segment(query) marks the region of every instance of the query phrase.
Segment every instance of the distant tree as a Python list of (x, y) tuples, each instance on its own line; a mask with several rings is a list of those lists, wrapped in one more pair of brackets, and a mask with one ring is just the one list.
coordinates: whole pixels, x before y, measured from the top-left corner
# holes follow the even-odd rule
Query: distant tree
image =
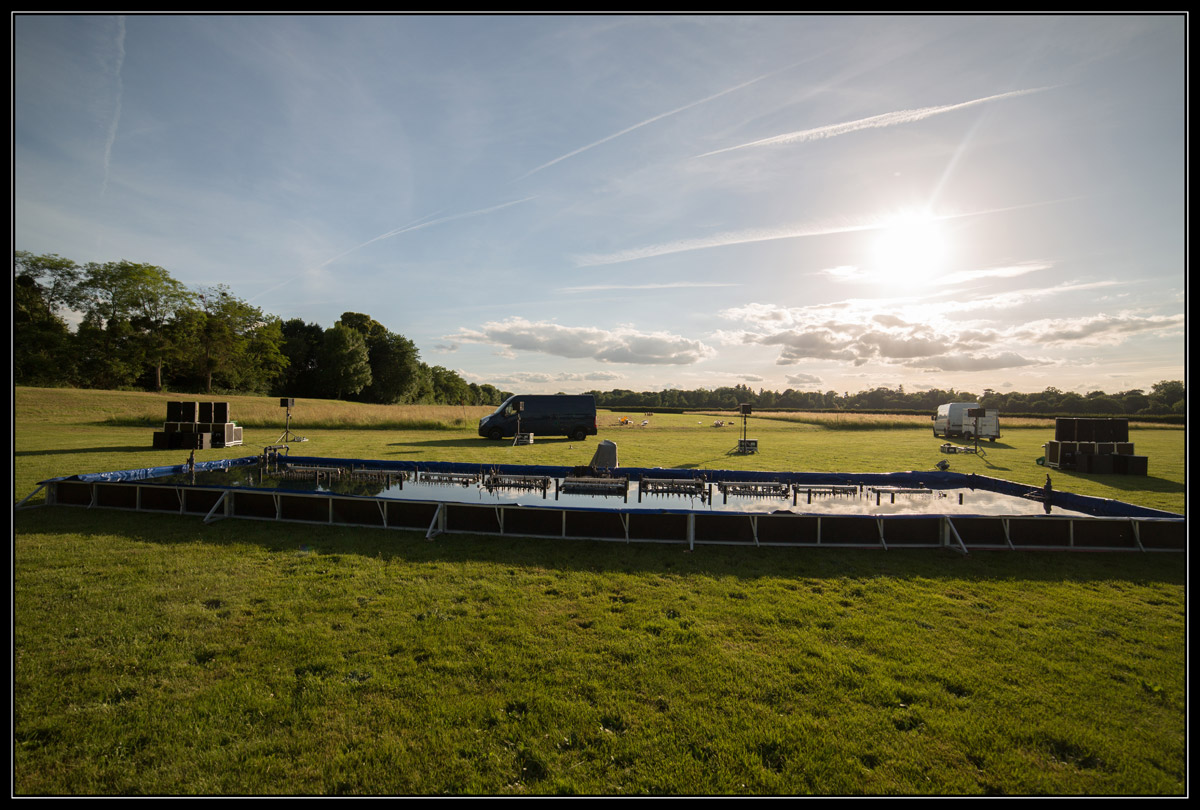
[(371, 372), (365, 338), (357, 331), (339, 322), (325, 331), (318, 357), (318, 374), (326, 395), (335, 399), (341, 399), (359, 392), (371, 382)]
[(196, 295), (172, 277), (163, 268), (146, 264), (121, 263), (130, 283), (130, 323), (141, 345), (142, 354), (153, 369), (155, 391), (163, 390), (163, 364), (180, 356), (180, 347), (172, 343), (172, 332), (166, 329), (167, 324), (183, 310), (196, 304)]
[[(1114, 398), (1106, 395), (1101, 392), (1093, 392), (1084, 398), (1084, 408), (1083, 413), (1102, 415), (1115, 415), (1124, 414), (1125, 410), (1121, 402)], [(1098, 395), (1092, 396), (1093, 393)]]
[(491, 405), (496, 406), (500, 405), (507, 396), (506, 394), (490, 384), (485, 384), (479, 385), (480, 394), (479, 405)]
[(407, 403), (432, 403), (436, 402), (433, 377), (429, 366), (423, 362), (419, 364), (410, 393), (406, 399)]
[(198, 340), (191, 353), (191, 365), (202, 378), (204, 391), (211, 394), (215, 384), (222, 389), (264, 393), (274, 385), (277, 378), (287, 367), (287, 357), (282, 353), (283, 336), (280, 319), (265, 314), (259, 309), (231, 294), (225, 285), (218, 285), (198, 293), (201, 306), (195, 333)]
[(131, 323), (137, 307), (136, 273), (131, 272), (132, 263), (123, 262), (91, 263), (85, 266), (82, 278), (76, 289), (76, 302), (84, 316), (76, 335), (80, 372), (86, 386), (102, 388), (125, 388), (132, 384), (140, 374), (145, 344), (138, 340), (138, 332)]
[(1119, 393), (1116, 397), (1120, 400), (1124, 412), (1130, 414), (1136, 414), (1150, 407), (1150, 400), (1141, 389), (1135, 389), (1128, 391)]
[(408, 400), (416, 386), (420, 363), (418, 351), (414, 343), (403, 336), (391, 332), (378, 322), (361, 313), (345, 312), (338, 321), (361, 334), (365, 341), (371, 373), (371, 382), (358, 393), (357, 398), (363, 401), (384, 404), (392, 404)]
[(277, 382), (274, 393), (278, 396), (309, 397), (320, 397), (320, 383), (318, 367), (318, 359), (324, 336), (324, 329), (316, 323), (306, 323), (301, 319), (295, 318), (282, 322), (281, 329), (283, 337), (282, 351), (288, 361), (288, 366)]
[(1186, 407), (1186, 391), (1183, 381), (1161, 381), (1152, 385), (1150, 397), (1152, 407), (1158, 412), (1183, 412)]
[(25, 251), (14, 251), (14, 277), (26, 279), (37, 287), (38, 296), (53, 314), (60, 316), (63, 309), (77, 309), (77, 288), (81, 279), (82, 271), (74, 261), (60, 257), (56, 253), (37, 256)]
[(470, 399), (470, 392), (466, 383), (458, 373), (440, 366), (431, 366), (429, 372), (433, 389), (433, 401), (439, 404), (466, 404)]
[(243, 374), (236, 386), (238, 390), (254, 394), (265, 394), (274, 389), (277, 381), (285, 372), (289, 362), (282, 350), (284, 339), (282, 331), (282, 320), (275, 316), (265, 316), (246, 333), (247, 342), (245, 354), (248, 361), (243, 368)]
[(62, 313), (70, 307), (81, 272), (75, 263), (56, 255), (36, 256), (24, 251), (15, 251), (14, 256), (12, 344), (13, 378), (16, 384), (37, 385), (58, 384), (72, 381), (75, 363), (70, 330)]

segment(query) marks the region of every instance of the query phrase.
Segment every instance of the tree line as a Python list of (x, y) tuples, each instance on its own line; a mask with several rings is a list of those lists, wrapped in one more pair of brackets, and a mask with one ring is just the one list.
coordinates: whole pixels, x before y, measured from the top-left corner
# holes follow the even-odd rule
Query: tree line
[[(79, 264), (54, 254), (36, 255), (18, 250), (14, 254), (13, 315), (13, 375), (15, 384), (204, 393), (234, 393), (338, 399), (384, 404), (404, 403), (498, 405), (509, 395), (492, 385), (468, 383), (452, 370), (424, 363), (411, 339), (392, 332), (366, 314), (347, 312), (329, 328), (297, 319), (284, 320), (242, 300), (223, 285), (192, 290), (158, 266), (125, 261)], [(67, 315), (79, 322), (72, 330)]]
[(878, 387), (856, 393), (829, 391), (801, 391), (790, 389), (780, 392), (762, 389), (756, 391), (743, 384), (713, 389), (683, 390), (670, 389), (658, 392), (637, 392), (623, 389), (591, 392), (600, 407), (615, 408), (629, 407), (653, 409), (736, 409), (741, 403), (750, 404), (753, 409), (824, 411), (934, 412), (939, 405), (952, 402), (977, 402), (982, 407), (999, 409), (1003, 413), (1098, 415), (1183, 415), (1186, 411), (1186, 391), (1182, 381), (1160, 381), (1148, 391), (1137, 389), (1110, 394), (1098, 390), (1085, 393), (1065, 392), (1053, 387), (1034, 393), (1000, 392), (987, 388), (980, 394), (966, 391), (933, 388), (916, 391)]
[[(384, 404), (407, 403), (497, 405), (511, 394), (488, 384), (467, 383), (456, 371), (423, 363), (413, 342), (362, 313), (346, 312), (330, 327), (270, 315), (234, 295), (225, 285), (191, 290), (159, 266), (123, 261), (80, 265), (59, 256), (14, 252), (13, 319), (13, 372), (15, 384), (208, 393), (220, 392), (339, 399)], [(855, 392), (752, 389), (744, 384), (713, 389), (591, 392), (600, 408), (733, 409), (746, 402), (757, 409), (909, 411), (932, 412), (942, 403), (967, 401), (1010, 413), (1102, 415), (1185, 414), (1187, 393), (1181, 381), (1160, 381), (1147, 390), (1077, 393), (1051, 387), (1036, 393), (999, 392), (988, 388), (979, 394), (951, 389), (910, 390), (881, 387)], [(79, 324), (72, 331), (63, 313), (73, 313)]]

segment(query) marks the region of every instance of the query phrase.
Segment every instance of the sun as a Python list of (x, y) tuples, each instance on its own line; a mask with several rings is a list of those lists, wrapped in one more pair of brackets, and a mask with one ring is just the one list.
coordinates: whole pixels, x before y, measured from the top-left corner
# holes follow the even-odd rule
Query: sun
[(939, 218), (926, 212), (905, 212), (889, 219), (878, 233), (873, 244), (873, 264), (880, 280), (896, 284), (906, 284), (931, 280), (939, 276), (945, 268), (947, 256), (946, 240), (941, 228)]

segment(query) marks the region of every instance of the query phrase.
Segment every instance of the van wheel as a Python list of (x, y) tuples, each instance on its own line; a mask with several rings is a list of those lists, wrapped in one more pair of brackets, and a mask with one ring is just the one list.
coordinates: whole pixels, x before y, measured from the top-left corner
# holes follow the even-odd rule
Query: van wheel
[(488, 435), (489, 439), (498, 441), (498, 440), (502, 439), (502, 431), (498, 428), (494, 428), (489, 431)]
[(581, 427), (577, 427), (572, 430), (569, 437), (574, 441), (582, 441), (586, 439), (587, 433), (585, 428)]

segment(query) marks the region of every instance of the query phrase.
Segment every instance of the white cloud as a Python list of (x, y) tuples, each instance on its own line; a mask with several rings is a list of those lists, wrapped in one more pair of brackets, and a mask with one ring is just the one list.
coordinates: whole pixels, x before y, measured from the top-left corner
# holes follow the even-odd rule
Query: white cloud
[(1036, 365), (1049, 365), (1050, 361), (1027, 358), (1013, 352), (1003, 352), (995, 355), (969, 355), (963, 354), (941, 355), (925, 357), (906, 363), (906, 367), (936, 371), (987, 371), (1022, 367)]
[(475, 375), (475, 379), (481, 379), (496, 385), (536, 385), (569, 382), (610, 382), (623, 379), (623, 375), (614, 372), (598, 371), (584, 373), (564, 372), (551, 373), (547, 372), (522, 372), (518, 371), (500, 375)]
[(449, 338), (458, 341), (497, 345), (508, 352), (524, 351), (574, 359), (591, 359), (607, 363), (623, 363), (641, 365), (689, 365), (716, 355), (715, 351), (704, 343), (665, 332), (640, 332), (629, 327), (610, 329), (568, 326), (546, 321), (534, 322), (519, 318), (510, 318), (504, 321), (484, 323), (479, 329), (465, 329)]
[(823, 383), (823, 379), (817, 375), (802, 373), (784, 375), (788, 385), (812, 386), (821, 386)]
[(1010, 333), (1011, 337), (1026, 342), (1054, 346), (1068, 344), (1094, 346), (1115, 346), (1136, 335), (1155, 334), (1160, 336), (1183, 335), (1186, 324), (1185, 314), (1163, 316), (1141, 316), (1134, 313), (1123, 313), (1116, 315), (1100, 313), (1096, 315), (1071, 319), (1042, 320), (1030, 323)]
[[(1170, 337), (1184, 334), (1185, 316), (1126, 312), (1065, 319), (1021, 320), (1021, 311), (1008, 312), (1008, 323), (956, 320), (963, 306), (955, 301), (917, 306), (898, 300), (853, 300), (824, 305), (791, 308), (755, 303), (722, 311), (721, 316), (745, 324), (742, 330), (727, 330), (719, 334), (724, 342), (777, 348), (776, 365), (793, 365), (807, 361), (832, 361), (860, 366), (870, 362), (913, 368), (944, 371), (973, 371), (1061, 364), (1070, 348), (1113, 347), (1139, 336)], [(1063, 285), (1048, 292), (1092, 285)], [(1055, 361), (1043, 356), (1054, 347)], [(1032, 291), (1022, 291), (1021, 296), (1032, 295)]]

